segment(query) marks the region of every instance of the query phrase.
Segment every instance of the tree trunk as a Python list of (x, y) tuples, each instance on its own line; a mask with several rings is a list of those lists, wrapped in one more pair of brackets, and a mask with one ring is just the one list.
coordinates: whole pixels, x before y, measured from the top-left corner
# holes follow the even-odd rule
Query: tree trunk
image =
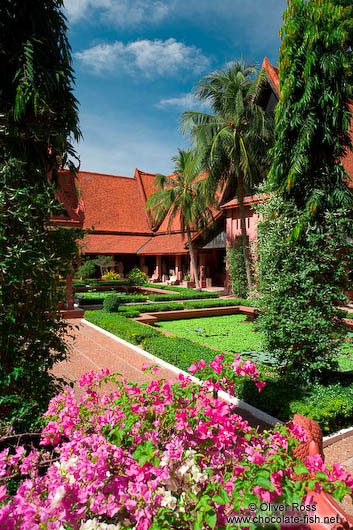
[(246, 225), (244, 205), (244, 193), (243, 178), (243, 174), (240, 168), (238, 168), (237, 181), (237, 196), (239, 203), (239, 207), (241, 230), (242, 249), (243, 251), (244, 261), (247, 279), (248, 287), (248, 296), (251, 292), (253, 286), (252, 281), (250, 261), (250, 255), (246, 231)]
[(190, 232), (190, 228), (187, 228), (187, 233), (189, 248), (189, 252), (192, 265), (194, 273), (196, 289), (200, 290), (200, 286), (199, 282), (198, 271), (196, 265), (194, 251), (192, 244), (191, 234)]

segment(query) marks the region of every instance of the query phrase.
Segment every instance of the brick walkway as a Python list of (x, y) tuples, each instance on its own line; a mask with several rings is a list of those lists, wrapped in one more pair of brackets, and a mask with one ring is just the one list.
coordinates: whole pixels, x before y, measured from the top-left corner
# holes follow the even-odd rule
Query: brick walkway
[[(152, 362), (145, 356), (107, 336), (81, 321), (71, 319), (70, 323), (73, 327), (71, 335), (68, 339), (70, 345), (71, 353), (69, 360), (57, 364), (53, 370), (56, 375), (74, 383), (74, 387), (78, 397), (82, 392), (77, 383), (78, 379), (84, 374), (92, 370), (96, 372), (103, 368), (108, 368), (113, 372), (119, 372), (129, 381), (133, 381), (137, 383), (149, 383), (153, 377), (142, 372), (142, 364)], [(326, 464), (340, 463), (349, 473), (353, 474), (353, 435), (324, 448)], [(238, 409), (239, 413), (254, 427), (267, 428), (269, 427), (245, 411)], [(176, 376), (172, 371), (162, 367), (158, 373), (158, 377), (174, 381)], [(344, 503), (344, 509), (353, 515), (353, 507), (349, 500), (348, 504)], [(102, 387), (102, 392), (114, 390), (108, 386)]]

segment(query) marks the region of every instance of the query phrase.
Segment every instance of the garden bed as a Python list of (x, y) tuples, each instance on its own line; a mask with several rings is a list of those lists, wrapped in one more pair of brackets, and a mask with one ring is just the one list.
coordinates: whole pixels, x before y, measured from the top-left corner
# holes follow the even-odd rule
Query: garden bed
[[(284, 381), (274, 370), (263, 364), (255, 357), (252, 351), (252, 358), (258, 365), (262, 378), (267, 384), (260, 395), (252, 382), (239, 382), (237, 389), (237, 397), (271, 415), (287, 421), (296, 413), (302, 414), (312, 418), (319, 423), (325, 435), (334, 432), (339, 429), (353, 424), (353, 385), (344, 386), (339, 384), (317, 385), (304, 388), (301, 381), (288, 380)], [(203, 359), (207, 362), (215, 357), (215, 349), (196, 343), (189, 338), (165, 336), (159, 330), (128, 319), (117, 313), (108, 314), (102, 311), (86, 312), (85, 318), (100, 327), (134, 344), (141, 344), (149, 352), (185, 371), (193, 363)], [(251, 322), (239, 326), (252, 326)], [(256, 337), (260, 337), (260, 333), (256, 333)], [(231, 359), (235, 355), (230, 353)], [(202, 377), (201, 371), (198, 377)]]

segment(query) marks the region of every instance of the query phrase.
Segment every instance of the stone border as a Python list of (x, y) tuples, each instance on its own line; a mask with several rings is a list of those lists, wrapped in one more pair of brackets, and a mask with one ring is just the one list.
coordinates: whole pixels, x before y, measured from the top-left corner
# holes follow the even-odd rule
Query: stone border
[[(82, 318), (82, 322), (107, 336), (125, 346), (144, 356), (150, 360), (178, 375), (181, 374), (188, 377), (197, 384), (201, 385), (202, 381), (186, 372), (165, 361), (134, 345), (99, 327)], [(235, 397), (234, 397), (223, 391), (219, 391), (218, 395), (227, 402), (238, 406), (251, 414), (258, 419), (273, 426), (277, 423), (284, 423), (280, 420)]]
[(353, 436), (353, 427), (348, 427), (330, 435), (324, 437), (323, 440), (323, 447), (325, 448), (337, 442), (347, 438), (351, 436)]

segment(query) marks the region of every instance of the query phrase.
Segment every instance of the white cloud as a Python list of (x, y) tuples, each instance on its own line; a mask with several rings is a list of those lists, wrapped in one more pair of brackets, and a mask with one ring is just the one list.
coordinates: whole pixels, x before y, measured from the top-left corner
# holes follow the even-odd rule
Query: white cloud
[(162, 99), (160, 101), (156, 106), (159, 108), (176, 108), (180, 109), (184, 111), (189, 110), (196, 110), (201, 111), (199, 110), (209, 111), (211, 107), (209, 102), (201, 101), (195, 96), (191, 93), (187, 93), (178, 97)]
[(65, 8), (69, 19), (73, 24), (81, 19), (92, 19), (97, 18), (108, 25), (124, 27), (129, 26), (136, 26), (146, 22), (156, 24), (160, 22), (168, 16), (170, 9), (173, 5), (173, 1), (167, 4), (159, 0), (65, 0)]
[(97, 74), (102, 74), (116, 70), (121, 73), (121, 69), (130, 74), (142, 74), (146, 77), (154, 77), (158, 75), (176, 75), (178, 72), (191, 70), (197, 74), (208, 68), (210, 63), (209, 59), (202, 54), (201, 50), (193, 46), (188, 46), (171, 38), (165, 41), (159, 40), (139, 40), (125, 44), (119, 40), (113, 43), (99, 44), (93, 47), (80, 52), (75, 53), (75, 57)]

